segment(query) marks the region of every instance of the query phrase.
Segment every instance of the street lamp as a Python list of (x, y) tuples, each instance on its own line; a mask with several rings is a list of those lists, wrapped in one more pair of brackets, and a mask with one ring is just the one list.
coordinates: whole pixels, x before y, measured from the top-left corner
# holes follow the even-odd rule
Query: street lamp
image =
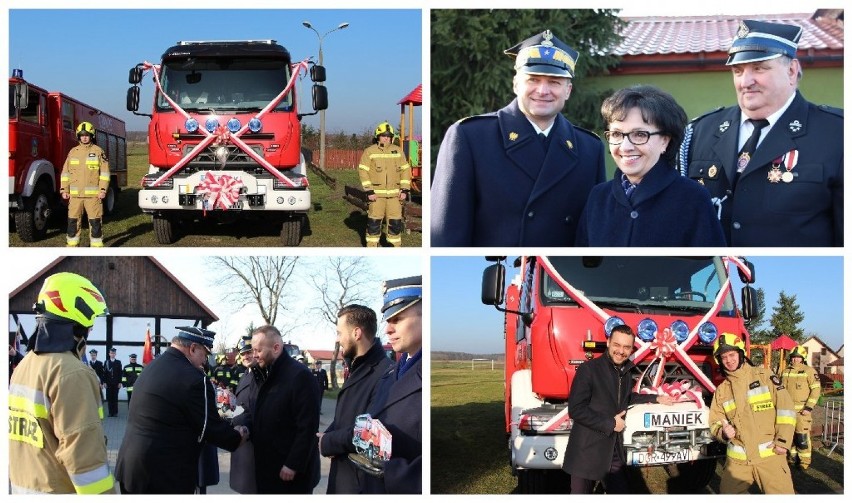
[[(303, 21), (302, 25), (313, 31), (317, 35), (319, 43), (319, 50), (318, 63), (321, 67), (323, 64), (323, 56), (322, 43), (325, 37), (331, 33), (348, 27), (349, 23), (345, 22), (341, 23), (335, 28), (326, 32), (322, 35), (315, 29), (309, 21)], [(320, 159), (319, 163), (320, 169), (325, 170), (325, 153), (326, 149), (325, 132), (325, 110), (320, 110)]]

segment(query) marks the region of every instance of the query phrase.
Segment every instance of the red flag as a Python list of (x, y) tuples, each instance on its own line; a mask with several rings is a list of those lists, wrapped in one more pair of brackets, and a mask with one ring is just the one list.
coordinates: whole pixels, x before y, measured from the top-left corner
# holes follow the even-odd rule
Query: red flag
[(153, 359), (152, 343), (150, 329), (150, 325), (146, 329), (145, 339), (144, 344), (142, 361), (143, 365), (148, 365)]

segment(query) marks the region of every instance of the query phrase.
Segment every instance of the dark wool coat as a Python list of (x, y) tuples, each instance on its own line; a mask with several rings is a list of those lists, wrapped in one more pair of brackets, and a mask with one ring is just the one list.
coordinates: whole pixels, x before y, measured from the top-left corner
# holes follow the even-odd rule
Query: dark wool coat
[(439, 152), (431, 190), (431, 246), (572, 246), (581, 212), (592, 187), (605, 180), (603, 143), (595, 134), (574, 126), (561, 114), (557, 116), (545, 147), (515, 101), (496, 112), (464, 119), (451, 126), (446, 132)]
[[(320, 479), (320, 464), (316, 433), (319, 427), (319, 391), (316, 381), (308, 368), (283, 351), (269, 368), (264, 381), (260, 386), (251, 418), (250, 430), (255, 452), (256, 477), (258, 493), (265, 494), (310, 494)], [(281, 481), (279, 474), (284, 465), (296, 472), (295, 478), (288, 482)]]
[(614, 418), (620, 411), (626, 411), (629, 404), (636, 403), (651, 403), (656, 401), (656, 395), (643, 395), (632, 392), (632, 380), (630, 370), (634, 364), (629, 360), (618, 371), (607, 352), (604, 355), (582, 364), (578, 368), (571, 387), (568, 406), (568, 411), (573, 423), (563, 464), (563, 470), (568, 473), (589, 480), (602, 480), (611, 467), (615, 445), (623, 445), (622, 434), (614, 432), (615, 422)]
[(591, 192), (579, 226), (576, 245), (598, 247), (621, 246), (669, 246), (673, 247), (692, 246), (725, 246), (725, 241), (720, 224), (706, 189), (694, 181), (680, 175), (661, 158), (649, 171), (635, 189), (629, 201), (621, 184), (622, 171), (616, 170), (614, 179), (596, 186)]
[(135, 383), (133, 405), (130, 409), (125, 434), (118, 455), (115, 472), (116, 478), (131, 493), (163, 494), (168, 493), (193, 494), (198, 481), (198, 466), (203, 440), (231, 452), (238, 447), (241, 439), (239, 433), (217, 414), (214, 387), (201, 370), (193, 366), (179, 350), (170, 347), (146, 367)]
[[(231, 454), (230, 474), (229, 481), (231, 488), (241, 494), (257, 494), (257, 486), (255, 477), (254, 442), (250, 439)], [(233, 418), (232, 425), (248, 425), (251, 421), (251, 414), (254, 409), (262, 375), (256, 367), (243, 373), (236, 388), (235, 395), (238, 405), (242, 407), (245, 412)]]
[[(843, 246), (843, 196), (844, 162), (843, 110), (811, 104), (797, 91), (795, 98), (760, 144), (732, 191), (730, 182), (736, 170), (740, 116), (740, 109), (736, 106), (716, 111), (703, 116), (687, 126), (687, 136), (692, 135), (682, 152), (681, 170), (691, 178), (702, 182), (714, 198), (723, 199), (721, 218), (723, 230), (730, 246), (766, 246), (789, 247), (814, 246)], [(796, 155), (787, 155), (787, 161), (794, 160), (791, 183), (770, 180), (773, 163), (791, 152)], [(787, 172), (786, 166), (780, 165), (780, 173)]]
[(401, 360), (389, 367), (377, 384), (373, 400), (368, 408), (368, 412), (383, 423), (392, 435), (392, 457), (384, 466), (384, 475), (381, 479), (371, 476), (366, 478), (365, 493), (422, 494), (422, 429), (421, 425), (422, 387), (422, 358), (419, 358), (402, 377), (398, 377), (398, 370)]
[(327, 487), (327, 494), (358, 494), (362, 492), (363, 480), (367, 475), (355, 467), (348, 459), (348, 454), (356, 451), (352, 442), (355, 418), (366, 411), (373, 396), (376, 383), (385, 373), (392, 363), (383, 350), (380, 341), (377, 339), (365, 355), (355, 358), (350, 367), (350, 373), (339, 392), (333, 421), (326, 430), (322, 438), (320, 448), (322, 456), (332, 456)]

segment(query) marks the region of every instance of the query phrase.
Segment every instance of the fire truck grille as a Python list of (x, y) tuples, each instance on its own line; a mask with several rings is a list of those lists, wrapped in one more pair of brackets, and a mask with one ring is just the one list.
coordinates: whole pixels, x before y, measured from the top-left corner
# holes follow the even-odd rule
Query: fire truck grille
[[(239, 148), (233, 145), (226, 146), (212, 146), (208, 147), (187, 164), (183, 171), (187, 173), (191, 173), (199, 171), (221, 170), (226, 168), (230, 170), (239, 170), (254, 174), (261, 174), (266, 173), (266, 170)], [(252, 146), (251, 148), (256, 155), (263, 157), (263, 151), (261, 146)], [(188, 155), (194, 148), (191, 144), (184, 148), (184, 156)]]

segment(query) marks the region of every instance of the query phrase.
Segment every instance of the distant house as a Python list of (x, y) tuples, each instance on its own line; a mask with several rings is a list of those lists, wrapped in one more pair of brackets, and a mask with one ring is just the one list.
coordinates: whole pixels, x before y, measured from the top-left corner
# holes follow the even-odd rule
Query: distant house
[[(817, 336), (812, 336), (806, 340), (803, 344), (808, 350), (808, 359), (807, 363), (817, 370), (820, 374), (842, 374), (843, 370), (841, 357), (838, 353), (833, 351), (821, 340)], [(840, 351), (844, 348), (842, 345)]]

